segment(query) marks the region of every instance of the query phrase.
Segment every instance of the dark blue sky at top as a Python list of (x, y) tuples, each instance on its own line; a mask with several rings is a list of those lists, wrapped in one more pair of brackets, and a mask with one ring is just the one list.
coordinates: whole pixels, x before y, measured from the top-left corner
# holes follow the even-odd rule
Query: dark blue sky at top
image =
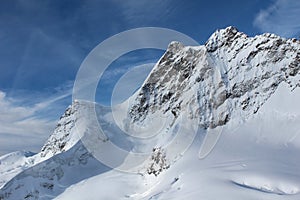
[[(267, 0), (247, 0), (243, 1), (237, 0), (184, 1), (180, 0), (167, 1), (155, 0), (148, 1), (138, 0), (133, 1), (111, 0), (89, 0), (85, 1), (77, 0), (1, 0), (0, 13), (0, 90), (4, 91), (11, 97), (31, 94), (48, 95), (63, 91), (72, 85), (81, 63), (92, 49), (105, 39), (118, 33), (133, 28), (150, 26), (170, 28), (188, 35), (203, 44), (216, 29), (222, 28), (232, 25), (249, 35), (253, 35), (263, 32), (253, 25), (254, 18), (260, 11), (270, 6), (275, 1)], [(120, 60), (114, 65), (121, 67), (145, 60), (157, 60), (162, 53), (158, 51), (149, 51), (128, 62), (129, 59)], [(69, 98), (65, 104), (71, 103)], [(109, 100), (108, 96), (105, 101)]]

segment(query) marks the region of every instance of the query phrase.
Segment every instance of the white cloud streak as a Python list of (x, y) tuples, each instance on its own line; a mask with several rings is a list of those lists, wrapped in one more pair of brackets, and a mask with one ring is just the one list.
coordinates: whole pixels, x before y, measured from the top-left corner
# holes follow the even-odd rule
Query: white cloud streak
[[(44, 100), (36, 104), (27, 106), (20, 106), (17, 102), (21, 102), (24, 100), (8, 97), (7, 97), (6, 93), (0, 90), (0, 155), (19, 150), (34, 151), (38, 151), (54, 129), (57, 119), (53, 120), (51, 116), (40, 116), (38, 113), (52, 106), (58, 101), (63, 99), (71, 95), (71, 91), (69, 90), (65, 93), (54, 96)], [(26, 97), (26, 101), (28, 101), (28, 97)]]
[(115, 85), (112, 94), (111, 101), (112, 105), (115, 105), (121, 103), (126, 100), (139, 88), (140, 88), (150, 72), (153, 68), (155, 64), (156, 63), (146, 63), (148, 64), (144, 64), (132, 67), (129, 71), (122, 76)]
[(299, 21), (300, 11), (300, 1), (294, 0), (276, 0), (273, 4), (266, 9), (259, 12), (256, 16), (253, 24), (257, 27), (263, 32), (267, 32), (274, 33), (283, 37), (299, 37), (300, 31), (300, 25)]
[(125, 18), (127, 23), (131, 23), (133, 24), (152, 21), (155, 20), (161, 20), (168, 17), (166, 16), (171, 15), (170, 9), (171, 11), (172, 9), (172, 1), (168, 0), (161, 1), (159, 0), (148, 1), (144, 0), (137, 1), (133, 0), (129, 0), (125, 1), (121, 0), (114, 0), (113, 2), (117, 5), (115, 6), (120, 6), (122, 13)]

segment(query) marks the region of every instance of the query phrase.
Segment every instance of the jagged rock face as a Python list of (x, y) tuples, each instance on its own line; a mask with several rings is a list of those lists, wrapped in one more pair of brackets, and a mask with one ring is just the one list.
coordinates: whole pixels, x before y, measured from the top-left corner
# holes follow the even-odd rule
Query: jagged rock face
[(75, 123), (77, 119), (76, 114), (80, 106), (78, 102), (73, 102), (73, 104), (67, 108), (63, 115), (61, 117), (53, 133), (49, 138), (42, 148), (41, 153), (40, 152), (41, 157), (49, 157), (65, 151), (67, 150), (76, 143), (79, 139), (79, 138), (74, 130)]
[(167, 162), (166, 156), (166, 152), (161, 148), (153, 148), (151, 158), (150, 157), (149, 165), (147, 169), (147, 173), (150, 175), (152, 174), (156, 176), (157, 176), (164, 170), (168, 169), (170, 166)]
[(136, 98), (129, 111), (129, 115), (133, 122), (142, 122), (149, 116), (158, 111), (161, 111), (166, 114), (172, 114), (175, 118), (179, 116), (182, 110), (189, 110), (190, 117), (198, 117), (200, 125), (213, 128), (225, 124), (230, 118), (231, 114), (237, 113), (245, 118), (258, 111), (258, 110), (276, 89), (281, 82), (285, 82), (289, 84), (292, 89), (299, 86), (300, 52), (300, 41), (293, 39), (284, 39), (272, 34), (265, 34), (253, 37), (249, 37), (232, 26), (228, 28), (216, 31), (209, 39), (204, 46), (194, 47), (185, 47), (181, 44), (177, 42), (171, 43), (166, 52), (154, 68), (145, 82), (134, 98)]

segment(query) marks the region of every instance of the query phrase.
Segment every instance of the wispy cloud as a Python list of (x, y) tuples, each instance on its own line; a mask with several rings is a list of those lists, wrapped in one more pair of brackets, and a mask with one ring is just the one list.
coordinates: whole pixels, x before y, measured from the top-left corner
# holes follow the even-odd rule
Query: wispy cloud
[(122, 15), (125, 17), (127, 23), (136, 24), (144, 23), (163, 20), (164, 19), (172, 13), (171, 11), (174, 7), (174, 1), (172, 4), (172, 1), (168, 0), (163, 1), (157, 0), (148, 1), (142, 0), (138, 1), (130, 0), (127, 1), (117, 0), (112, 1), (118, 6), (121, 8)]
[(300, 11), (300, 1), (294, 0), (276, 0), (273, 4), (266, 9), (260, 11), (256, 16), (254, 22), (254, 26), (258, 27), (261, 31), (274, 33), (284, 37), (297, 37), (300, 32), (300, 25), (299, 21)]
[(123, 75), (134, 68), (138, 67), (137, 66), (149, 63), (156, 63), (158, 59), (149, 59), (141, 61), (137, 61), (137, 60), (134, 56), (124, 59), (122, 59), (122, 63), (120, 67), (115, 67), (112, 69), (110, 68), (106, 71), (105, 72), (101, 78), (104, 83), (111, 83), (115, 82)]
[(55, 110), (58, 106), (60, 110), (61, 108), (59, 101), (71, 96), (71, 89), (66, 89), (63, 93), (63, 91), (58, 92), (52, 96), (48, 97), (40, 97), (37, 104), (29, 105), (21, 102), (28, 101), (34, 101), (35, 96), (17, 97), (8, 97), (6, 93), (0, 90), (0, 155), (14, 151), (21, 150), (38, 151), (49, 136), (53, 130), (58, 119), (53, 117), (49, 111), (50, 109)]
[(144, 64), (132, 67), (129, 71), (122, 76), (115, 85), (113, 89), (111, 100), (112, 105), (115, 105), (121, 103), (129, 98), (136, 90), (140, 88), (150, 72), (153, 68), (155, 64), (156, 63), (146, 63), (148, 64)]
[[(73, 81), (67, 81), (66, 83), (59, 87), (55, 88), (56, 91), (54, 95), (51, 96), (46, 98), (44, 97), (42, 97), (38, 103), (36, 103), (34, 107), (36, 111), (39, 110), (41, 110), (50, 107), (50, 105), (55, 104), (55, 103), (68, 98), (68, 101), (72, 99), (71, 98), (73, 87)], [(63, 106), (66, 106), (64, 103)], [(70, 101), (69, 103), (71, 103)]]

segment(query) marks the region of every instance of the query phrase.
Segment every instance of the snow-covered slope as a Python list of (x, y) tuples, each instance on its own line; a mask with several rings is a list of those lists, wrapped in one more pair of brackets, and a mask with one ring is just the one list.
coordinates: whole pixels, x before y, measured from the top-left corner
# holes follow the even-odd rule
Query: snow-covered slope
[(181, 44), (177, 42), (172, 42), (166, 52), (154, 68), (138, 93), (131, 98), (135, 99), (130, 108), (129, 116), (134, 121), (143, 121), (147, 116), (157, 112), (169, 113), (177, 118), (183, 110), (188, 110), (190, 117), (199, 118), (201, 125), (206, 128), (210, 127), (213, 128), (224, 124), (229, 121), (232, 114), (236, 113), (242, 117), (246, 118), (256, 112), (275, 90), (281, 82), (287, 82), (293, 90), (299, 83), (300, 41), (291, 39), (287, 40), (271, 34), (265, 34), (254, 37), (249, 37), (245, 34), (237, 31), (233, 26), (228, 28), (216, 31), (208, 40), (205, 46), (195, 47), (185, 47)]
[(34, 163), (34, 156), (35, 154), (31, 152), (27, 152), (19, 151), (17, 152), (13, 152), (0, 157), (0, 188), (7, 182), (17, 174), (27, 168), (33, 165)]
[(76, 144), (80, 139), (74, 128), (77, 118), (79, 106), (79, 102), (74, 102), (72, 105), (67, 108), (65, 112), (61, 117), (53, 133), (42, 148), (41, 153), (41, 157), (46, 157), (44, 158), (51, 157), (59, 153), (63, 152), (67, 150)]
[[(209, 156), (204, 159), (199, 159), (199, 149), (204, 135), (198, 134), (192, 145), (180, 160), (156, 177), (152, 175), (137, 175), (112, 171), (107, 172), (88, 179), (72, 186), (55, 199), (62, 200), (69, 199), (76, 200), (87, 199), (91, 200), (104, 199), (152, 199), (177, 199), (181, 200), (188, 199), (214, 199), (231, 200), (235, 199), (252, 200), (262, 199), (267, 200), (300, 200), (300, 164), (299, 160), (300, 144), (299, 124), (300, 120), (300, 107), (296, 100), (300, 98), (300, 87), (291, 92), (288, 84), (283, 83), (257, 113), (244, 122), (234, 123), (239, 118), (232, 118), (223, 128), (221, 138)], [(204, 128), (200, 132), (205, 133)], [(285, 97), (283, 102), (281, 97)], [(84, 195), (83, 199), (80, 195)]]
[[(93, 115), (95, 103), (76, 101), (69, 107), (61, 118), (54, 132), (45, 144), (40, 153), (28, 158), (16, 157), (12, 161), (15, 165), (4, 164), (0, 172), (5, 174), (11, 170), (16, 172), (0, 179), (5, 184), (0, 191), (0, 199), (52, 199), (58, 195), (57, 199), (232, 199), (299, 199), (300, 181), (299, 167), (300, 139), (298, 135), (300, 108), (295, 100), (300, 98), (299, 86), (300, 72), (300, 42), (295, 39), (286, 39), (270, 34), (249, 37), (232, 27), (216, 31), (204, 46), (186, 47), (177, 42), (171, 43), (142, 86), (131, 98), (111, 110), (96, 105), (96, 112), (101, 125), (109, 139), (92, 138), (93, 142), (101, 144), (110, 141), (128, 150), (136, 152), (145, 152), (153, 150), (151, 159), (139, 166), (139, 174), (129, 174), (116, 171), (104, 166), (88, 151), (80, 140), (80, 135), (87, 137), (94, 135), (96, 122), (86, 116)], [(207, 133), (212, 130), (222, 131), (221, 138), (209, 156), (204, 159), (199, 159), (199, 149)], [(183, 127), (181, 138), (188, 138), (195, 134), (195, 141), (183, 156), (181, 151), (175, 152), (186, 144), (178, 140), (172, 151), (167, 151), (166, 147), (178, 131), (178, 127)], [(137, 142), (127, 135), (122, 137), (122, 130), (135, 136), (146, 137), (150, 135), (150, 139)], [(7, 157), (0, 157), (2, 164)], [(119, 155), (109, 155), (113, 158)], [(32, 160), (29, 166), (27, 160)]]
[(0, 157), (0, 171), (1, 175), (0, 180), (0, 188), (7, 182), (16, 175), (24, 170), (33, 166), (55, 155), (65, 151), (77, 143), (80, 139), (77, 134), (74, 133), (74, 125), (76, 117), (76, 113), (78, 109), (78, 103), (74, 103), (73, 105), (69, 106), (58, 122), (58, 123), (53, 133), (47, 141), (39, 153), (36, 154), (31, 152), (24, 152), (20, 151), (11, 153)]
[[(16, 176), (10, 180), (11, 176), (5, 179), (6, 183), (1, 190), (0, 199), (52, 199), (63, 191), (69, 186), (87, 178), (100, 174), (111, 169), (102, 164), (91, 155), (81, 142), (79, 136), (76, 132), (74, 124), (76, 120), (80, 119), (79, 113), (87, 111), (92, 103), (78, 102), (77, 101), (65, 111), (53, 133), (45, 144), (40, 153), (28, 158), (20, 157), (15, 157), (21, 153), (8, 155), (1, 158), (1, 162), (4, 166), (3, 169), (9, 169), (18, 172)], [(101, 109), (101, 113), (105, 113), (105, 108), (98, 108)]]

